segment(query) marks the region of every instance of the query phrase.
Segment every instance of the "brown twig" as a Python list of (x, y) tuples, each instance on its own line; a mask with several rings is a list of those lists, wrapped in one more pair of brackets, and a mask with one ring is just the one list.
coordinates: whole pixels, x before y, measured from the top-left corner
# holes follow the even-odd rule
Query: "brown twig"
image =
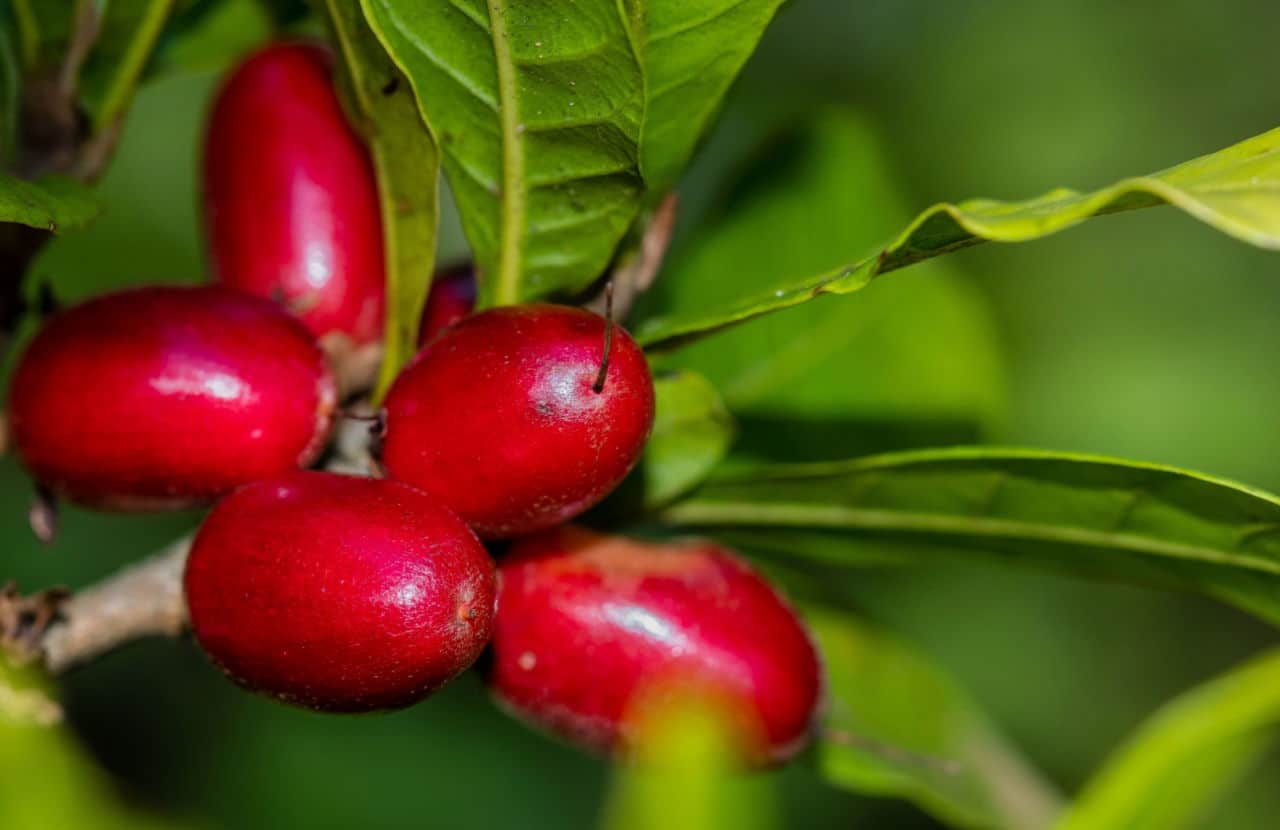
[[(72, 595), (59, 588), (24, 597), (10, 585), (0, 592), (0, 648), (20, 660), (42, 660), (49, 671), (57, 674), (141, 638), (157, 636), (177, 636), (186, 628), (187, 616), (182, 587), (183, 573), (192, 538), (187, 535), (149, 557), (131, 565), (99, 583)], [(375, 468), (369, 451), (370, 431), (368, 423), (345, 419), (338, 426), (325, 470), (356, 475), (370, 475)]]
[[(670, 193), (662, 201), (651, 216), (637, 249), (616, 265), (606, 284), (613, 284), (614, 299), (615, 320), (625, 321), (635, 300), (651, 287), (658, 274), (673, 234), (678, 213), (678, 200), (675, 193)], [(585, 303), (584, 307), (597, 313), (604, 313), (606, 298), (604, 291)]]
[(57, 619), (48, 626), (40, 639), (39, 652), (50, 672), (57, 673), (94, 658), (134, 640), (152, 636), (178, 636), (186, 627), (187, 613), (182, 588), (182, 575), (190, 545), (190, 537), (184, 537), (152, 556), (130, 566), (97, 585), (70, 597), (58, 609)]

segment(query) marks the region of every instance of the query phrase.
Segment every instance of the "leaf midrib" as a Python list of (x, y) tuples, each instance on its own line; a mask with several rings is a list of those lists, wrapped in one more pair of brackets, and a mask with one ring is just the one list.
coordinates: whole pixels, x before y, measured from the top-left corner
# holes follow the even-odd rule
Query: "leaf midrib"
[(498, 266), (493, 297), (495, 305), (508, 305), (518, 303), (520, 283), (520, 253), (525, 223), (526, 197), (523, 186), (525, 178), (524, 148), (521, 135), (517, 96), (516, 67), (511, 50), (506, 24), (506, 0), (487, 0), (498, 84), (500, 128), (502, 144), (503, 165), (500, 198), (500, 228)]
[(1231, 553), (1214, 548), (1180, 543), (1127, 533), (995, 518), (809, 504), (706, 501), (677, 505), (662, 512), (660, 518), (679, 524), (794, 527), (847, 530), (891, 531), (981, 538), (1051, 542), (1123, 551), (1217, 565), (1229, 565), (1257, 572), (1280, 576), (1280, 563), (1245, 554)]

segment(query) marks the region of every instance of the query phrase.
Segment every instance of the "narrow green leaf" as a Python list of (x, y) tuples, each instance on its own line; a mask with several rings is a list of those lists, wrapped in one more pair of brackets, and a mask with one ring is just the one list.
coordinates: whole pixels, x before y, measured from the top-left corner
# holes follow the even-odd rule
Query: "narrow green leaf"
[[(1003, 368), (995, 322), (983, 295), (940, 260), (923, 266), (918, 273), (881, 283), (854, 302), (820, 302), (761, 319), (656, 359), (660, 367), (688, 367), (706, 376), (718, 388), (743, 429), (739, 452), (791, 460), (853, 456), (870, 452), (978, 441), (984, 428), (998, 424), (1003, 408)], [(856, 112), (831, 109), (771, 137), (717, 200), (731, 208), (692, 231), (689, 241), (671, 254), (665, 275), (638, 306), (632, 319), (640, 321), (671, 308), (718, 308), (742, 293), (768, 287), (779, 271), (819, 272), (839, 264), (850, 250), (864, 248), (899, 227), (908, 215), (880, 136), (872, 124)]]
[(1280, 650), (1272, 650), (1240, 667), (1174, 699), (1143, 724), (1134, 736), (1101, 768), (1057, 827), (1061, 830), (1172, 830), (1194, 827), (1230, 785), (1236, 782), (1276, 737), (1280, 721)]
[(734, 423), (714, 387), (704, 378), (696, 373), (681, 371), (658, 376), (655, 380), (656, 409), (654, 427), (641, 461), (645, 492), (644, 503), (652, 507), (665, 504), (700, 483), (724, 457), (733, 439)]
[(21, 35), (23, 62), (27, 69), (50, 76), (58, 70), (71, 35), (76, 12), (85, 0), (60, 0), (54, 3), (43, 0), (11, 0)]
[(23, 34), (20, 23), (15, 17), (16, 6), (11, 2), (0, 2), (0, 168), (6, 167), (10, 162), (17, 144), (17, 126), (23, 71), (24, 54)]
[(669, 189), (684, 168), (719, 107), (726, 92), (757, 44), (783, 0), (624, 0), (631, 6), (632, 38), (636, 51), (641, 55), (645, 90), (645, 115), (640, 144), (642, 173), (649, 188), (659, 194)]
[(1089, 194), (1063, 189), (1023, 202), (1003, 202), (983, 199), (936, 205), (920, 215), (901, 233), (877, 253), (830, 270), (805, 276), (780, 272), (767, 290), (756, 290), (720, 307), (676, 307), (636, 325), (635, 334), (641, 343), (652, 348), (669, 347), (764, 314), (798, 305), (823, 294), (846, 294), (861, 290), (880, 274), (986, 241), (1016, 242), (1037, 239), (1072, 226), (1094, 216), (1168, 203), (1230, 235), (1263, 248), (1280, 249), (1280, 128), (1153, 175), (1127, 179)]
[(100, 206), (92, 192), (85, 186), (69, 178), (52, 176), (33, 183), (0, 173), (0, 222), (13, 222), (56, 232), (82, 227), (98, 215)]
[(580, 0), (558, 4), (486, 0), (361, 0), (370, 23), (413, 86), (422, 114), (442, 148), (444, 166), (467, 234), (483, 274), (481, 304), (512, 304), (553, 293), (583, 289), (602, 273), (638, 211), (642, 196), (638, 145), (641, 126), (641, 77), (618, 0)]
[[(1164, 466), (1041, 451), (962, 448), (899, 453), (844, 462), (747, 467), (715, 477), (688, 499), (659, 514), (669, 522), (687, 526), (721, 528), (724, 534), (776, 552), (786, 549), (770, 535), (828, 537), (832, 540), (815, 556), (826, 563), (844, 555), (852, 565), (872, 555), (899, 554), (918, 562), (940, 555), (1066, 570), (1084, 576), (1114, 578), (1150, 585), (1195, 590), (1235, 604), (1274, 623), (1280, 623), (1280, 499), (1238, 484)], [(811, 556), (807, 547), (797, 547), (792, 556)]]
[(80, 97), (91, 119), (93, 132), (101, 132), (114, 126), (126, 111), (174, 5), (174, 0), (111, 0), (104, 10), (96, 40), (87, 60), (81, 69), (79, 81)]
[(817, 760), (822, 775), (833, 785), (866, 794), (907, 798), (952, 826), (1017, 830), (1047, 827), (1060, 808), (1059, 797), (1043, 777), (998, 734), (972, 700), (946, 672), (903, 643), (848, 616), (822, 609), (807, 609), (805, 617), (818, 640), (826, 668), (828, 704), (824, 738), (818, 745)]
[(40, 21), (32, 6), (32, 0), (12, 0), (5, 4), (10, 19), (15, 29), (21, 68), (26, 69), (32, 68), (39, 56), (41, 35), (40, 28)]
[(362, 117), (357, 119), (370, 146), (378, 183), (387, 263), (387, 311), (383, 360), (374, 399), (379, 399), (416, 350), (420, 319), (433, 275), (439, 207), (439, 152), (419, 113), (408, 84), (370, 29), (355, 3), (327, 0), (328, 11), (341, 47), (350, 95)]
[(696, 696), (674, 690), (653, 695), (632, 711), (639, 737), (634, 759), (619, 765), (602, 824), (603, 830), (767, 830), (777, 825), (769, 778), (744, 772), (737, 759), (734, 738), (729, 720), (711, 702)]

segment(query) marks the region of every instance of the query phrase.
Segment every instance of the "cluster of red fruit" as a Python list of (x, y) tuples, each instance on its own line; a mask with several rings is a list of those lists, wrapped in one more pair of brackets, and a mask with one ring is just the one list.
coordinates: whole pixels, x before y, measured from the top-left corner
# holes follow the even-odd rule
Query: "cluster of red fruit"
[[(55, 494), (85, 505), (128, 510), (186, 506), (220, 499), (195, 537), (184, 580), (192, 627), (201, 646), (226, 673), (246, 687), (319, 710), (356, 711), (408, 706), (466, 669), (489, 647), (485, 671), (499, 701), (537, 724), (591, 747), (610, 750), (627, 739), (627, 708), (642, 689), (692, 682), (733, 702), (757, 760), (786, 758), (808, 737), (820, 693), (818, 658), (799, 619), (770, 586), (735, 556), (708, 543), (648, 544), (563, 525), (613, 491), (638, 461), (652, 425), (655, 393), (645, 357), (630, 336), (588, 311), (553, 304), (507, 307), (470, 314), (475, 284), (466, 268), (438, 278), (424, 316), (424, 346), (386, 395), (379, 479), (303, 470), (324, 451), (339, 403), (334, 377), (316, 338), (337, 334), (362, 344), (378, 338), (383, 316), (383, 259), (378, 199), (366, 152), (343, 118), (325, 51), (312, 45), (276, 45), (246, 60), (223, 87), (211, 116), (204, 173), (206, 227), (217, 286), (142, 288), (95, 299), (52, 317), (27, 350), (14, 376), (10, 405), (14, 443), (33, 477)], [(497, 567), (480, 540), (514, 540)]]

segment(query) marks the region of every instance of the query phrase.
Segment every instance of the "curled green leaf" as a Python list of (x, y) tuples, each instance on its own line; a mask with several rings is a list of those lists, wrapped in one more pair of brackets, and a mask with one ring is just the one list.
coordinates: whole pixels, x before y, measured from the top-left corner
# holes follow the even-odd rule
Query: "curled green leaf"
[(1095, 216), (1169, 203), (1226, 234), (1263, 248), (1280, 249), (1280, 128), (1152, 175), (1126, 179), (1088, 194), (1062, 188), (1024, 202), (1006, 202), (984, 199), (935, 205), (917, 217), (905, 230), (877, 252), (829, 271), (800, 277), (780, 273), (774, 285), (718, 308), (683, 308), (645, 320), (634, 329), (637, 339), (648, 348), (671, 348), (698, 337), (771, 312), (795, 306), (825, 294), (847, 294), (861, 290), (877, 276), (937, 256), (987, 241), (1018, 242), (1037, 239), (1073, 226)]

